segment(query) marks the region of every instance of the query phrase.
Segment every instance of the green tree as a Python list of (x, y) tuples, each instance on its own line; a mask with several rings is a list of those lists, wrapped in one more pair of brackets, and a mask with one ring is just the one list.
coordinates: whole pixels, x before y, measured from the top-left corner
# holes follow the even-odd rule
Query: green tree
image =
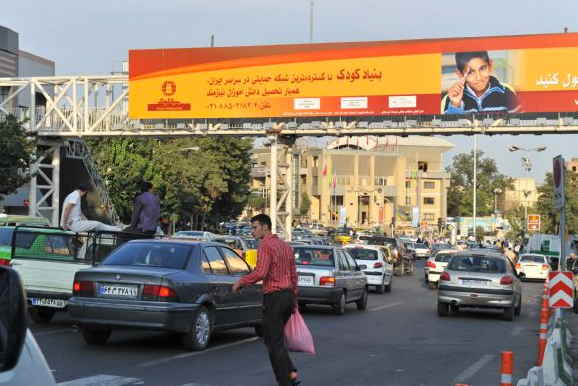
[(476, 241), (479, 242), (483, 242), (484, 238), (484, 237), (486, 233), (483, 227), (481, 226), (477, 226), (475, 232)]
[(0, 158), (0, 193), (0, 199), (5, 195), (13, 193), (20, 187), (31, 179), (32, 175), (30, 170), (31, 158), (36, 151), (37, 141), (36, 136), (30, 136), (17, 118), (12, 115), (8, 115), (4, 120), (0, 122), (0, 148), (3, 154)]
[[(536, 207), (537, 212), (541, 217), (541, 233), (555, 234), (559, 232), (560, 210), (553, 208), (553, 178), (552, 173), (547, 173), (545, 180), (543, 185), (538, 186), (537, 190), (539, 194)], [(574, 234), (578, 233), (578, 174), (572, 172), (567, 170), (565, 173), (566, 184), (565, 188), (566, 202), (565, 208), (566, 224), (569, 234)]]
[[(452, 164), (446, 168), (447, 172), (451, 173), (451, 180), (447, 195), (448, 211), (448, 217), (473, 216), (473, 182), (474, 172), (473, 168), (474, 152), (472, 151), (468, 153), (462, 153), (454, 156)], [(478, 216), (489, 216), (494, 210), (494, 189), (500, 189), (504, 191), (509, 188), (513, 188), (513, 180), (499, 173), (495, 160), (488, 158), (483, 158), (483, 152), (478, 149), (477, 156), (476, 207)]]
[(309, 210), (311, 206), (311, 201), (308, 196), (307, 192), (303, 192), (301, 196), (300, 214), (305, 217), (309, 212)]
[(266, 207), (266, 198), (262, 196), (262, 194), (260, 191), (256, 190), (257, 191), (252, 191), (247, 202), (247, 206), (253, 209), (260, 210), (264, 210)]

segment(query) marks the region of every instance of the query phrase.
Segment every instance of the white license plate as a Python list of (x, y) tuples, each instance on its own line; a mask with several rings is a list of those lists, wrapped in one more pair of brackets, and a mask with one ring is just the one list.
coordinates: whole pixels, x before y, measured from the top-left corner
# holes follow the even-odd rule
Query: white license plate
[(109, 295), (129, 297), (137, 297), (137, 287), (117, 286), (101, 286), (99, 291), (100, 295)]
[(487, 286), (489, 282), (484, 280), (477, 280), (467, 279), (463, 279), (462, 281), (462, 285), (473, 286)]
[(314, 280), (313, 276), (298, 276), (298, 284), (301, 285), (314, 285)]
[(62, 308), (66, 307), (68, 301), (57, 299), (33, 298), (31, 298), (31, 304), (34, 306), (39, 306), (55, 308)]

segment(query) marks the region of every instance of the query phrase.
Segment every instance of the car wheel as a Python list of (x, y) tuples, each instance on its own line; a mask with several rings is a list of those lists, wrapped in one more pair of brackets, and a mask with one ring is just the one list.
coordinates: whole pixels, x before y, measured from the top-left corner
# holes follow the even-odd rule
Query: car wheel
[(338, 302), (333, 305), (333, 308), (334, 314), (338, 315), (342, 315), (345, 313), (346, 309), (346, 297), (345, 293), (342, 293)]
[(450, 306), (449, 306), (451, 311), (453, 312), (457, 312), (459, 311), (459, 307), (458, 305), (450, 304)]
[(445, 317), (447, 317), (449, 313), (449, 304), (445, 303), (442, 303), (438, 302), (437, 304), (437, 308), (438, 316)]
[(54, 316), (55, 312), (55, 311), (41, 307), (32, 307), (30, 308), (29, 309), (29, 314), (33, 321), (37, 323), (47, 323), (51, 321)]
[(578, 313), (578, 301), (577, 303), (578, 297), (577, 299), (575, 295), (574, 298), (574, 312), (577, 313)]
[(428, 284), (429, 283), (428, 276), (429, 275), (425, 274), (425, 283)]
[(400, 277), (404, 275), (404, 270), (405, 270), (403, 262), (397, 267), (396, 275), (397, 273), (397, 276), (401, 276)]
[(376, 286), (376, 293), (379, 294), (383, 294), (385, 291), (385, 286), (382, 280), (382, 283), (380, 285)]
[(507, 321), (513, 321), (515, 312), (515, 308), (513, 304), (511, 307), (508, 307), (503, 310), (503, 319)]
[(434, 282), (430, 282), (432, 281), (428, 282), (428, 288), (432, 290), (435, 290), (436, 288), (436, 283)]
[(253, 327), (255, 328), (254, 329), (255, 333), (258, 337), (263, 337), (263, 326), (261, 325), (257, 325)]
[(111, 330), (107, 329), (102, 330), (98, 330), (83, 326), (80, 328), (83, 338), (86, 343), (93, 345), (102, 345), (107, 342), (111, 335)]
[(306, 311), (307, 309), (307, 304), (305, 303), (299, 303), (298, 306), (299, 311), (302, 313)]
[(202, 305), (197, 311), (194, 318), (193, 323), (189, 332), (182, 335), (182, 343), (185, 348), (190, 351), (199, 351), (204, 350), (207, 346), (210, 338), (212, 327), (211, 315), (207, 308)]
[(364, 290), (362, 295), (360, 299), (356, 301), (356, 305), (358, 310), (365, 310), (367, 306), (368, 298), (368, 291), (367, 286)]
[(391, 292), (393, 280), (393, 276), (391, 276), (389, 282), (390, 283), (385, 286), (385, 291), (387, 292)]
[(514, 309), (514, 315), (519, 316), (521, 314), (522, 300), (522, 295), (520, 295), (517, 306)]
[(408, 269), (407, 275), (412, 276), (414, 272), (414, 262), (412, 261), (409, 266), (409, 271)]

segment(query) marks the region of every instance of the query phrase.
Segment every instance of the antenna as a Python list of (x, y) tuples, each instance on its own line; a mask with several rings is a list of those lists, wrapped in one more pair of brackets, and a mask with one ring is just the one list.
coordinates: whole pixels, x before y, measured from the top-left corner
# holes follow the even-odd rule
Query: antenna
[(314, 21), (314, 0), (310, 0), (309, 5), (310, 26), (309, 37), (309, 43), (313, 43), (313, 39)]

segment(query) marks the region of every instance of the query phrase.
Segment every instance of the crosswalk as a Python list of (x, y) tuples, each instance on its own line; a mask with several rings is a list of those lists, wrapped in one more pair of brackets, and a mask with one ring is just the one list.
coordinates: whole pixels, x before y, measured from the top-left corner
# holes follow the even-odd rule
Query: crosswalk
[[(57, 386), (113, 386), (136, 385), (152, 385), (152, 383), (148, 383), (139, 378), (118, 376), (105, 374), (98, 375), (95, 375), (58, 383)], [(226, 386), (224, 385), (213, 385), (197, 383), (185, 383), (187, 384), (175, 385), (171, 386)]]

